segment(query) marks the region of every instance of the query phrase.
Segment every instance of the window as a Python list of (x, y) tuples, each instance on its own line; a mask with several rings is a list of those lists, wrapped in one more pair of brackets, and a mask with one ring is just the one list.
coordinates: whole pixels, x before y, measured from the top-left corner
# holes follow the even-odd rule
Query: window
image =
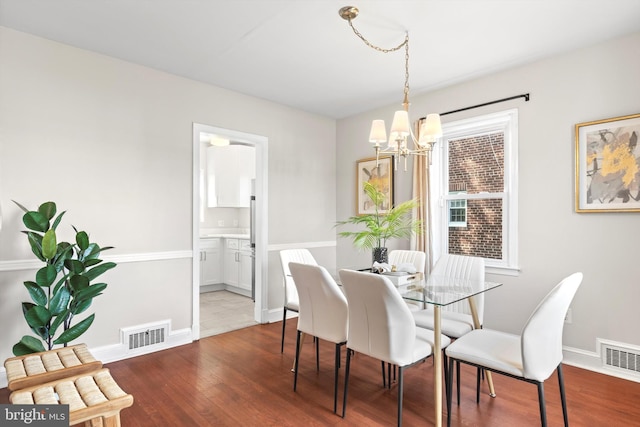
[(449, 227), (467, 227), (466, 216), (466, 200), (462, 199), (463, 200), (449, 200)]
[(488, 272), (517, 275), (517, 110), (506, 111), (443, 124), (443, 136), (434, 157), (432, 171), (432, 199), (435, 224), (442, 224), (434, 231), (435, 255), (445, 253), (484, 257)]

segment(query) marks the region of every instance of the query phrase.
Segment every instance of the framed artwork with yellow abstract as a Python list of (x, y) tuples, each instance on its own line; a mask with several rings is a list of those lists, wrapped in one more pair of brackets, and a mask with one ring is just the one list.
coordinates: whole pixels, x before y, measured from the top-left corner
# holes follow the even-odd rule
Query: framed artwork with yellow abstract
[(640, 135), (640, 114), (624, 116), (577, 124), (575, 126), (575, 160), (576, 164), (575, 193), (576, 212), (640, 212), (640, 147), (638, 139)]
[(376, 158), (367, 158), (356, 161), (356, 191), (357, 215), (362, 215), (375, 213), (375, 206), (373, 202), (364, 191), (364, 183), (369, 182), (372, 184), (385, 195), (385, 199), (378, 213), (387, 213), (393, 206), (394, 199), (393, 188), (393, 156), (380, 156), (376, 166)]

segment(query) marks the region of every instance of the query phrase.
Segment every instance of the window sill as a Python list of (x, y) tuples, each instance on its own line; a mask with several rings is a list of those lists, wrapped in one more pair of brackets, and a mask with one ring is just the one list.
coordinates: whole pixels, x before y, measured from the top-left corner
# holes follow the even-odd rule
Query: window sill
[(520, 267), (494, 266), (488, 266), (488, 264), (485, 268), (485, 274), (491, 274), (509, 276), (520, 276)]

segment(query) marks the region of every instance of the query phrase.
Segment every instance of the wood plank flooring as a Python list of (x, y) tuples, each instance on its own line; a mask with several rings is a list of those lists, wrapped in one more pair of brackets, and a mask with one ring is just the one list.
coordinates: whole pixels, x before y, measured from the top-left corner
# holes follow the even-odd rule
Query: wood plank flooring
[[(280, 353), (281, 322), (255, 326), (206, 338), (191, 344), (106, 365), (122, 388), (134, 396), (134, 405), (120, 412), (123, 427), (144, 426), (388, 426), (396, 424), (397, 386), (388, 391), (382, 388), (379, 362), (362, 355), (356, 355), (352, 362), (346, 419), (333, 414), (333, 372), (334, 346), (330, 343), (320, 342), (320, 372), (316, 372), (312, 340), (306, 340), (302, 355), (297, 392), (292, 391), (293, 377), (291, 369), (294, 356), (296, 320), (291, 318), (288, 323), (284, 354)], [(564, 366), (570, 426), (640, 426), (640, 384), (572, 367)], [(488, 396), (485, 382), (479, 406), (475, 401), (475, 370), (462, 366), (462, 402), (452, 410), (452, 426), (540, 426), (536, 386), (498, 375), (493, 375), (498, 397), (493, 399)], [(406, 370), (403, 420), (405, 426), (433, 425), (433, 406), (432, 365), (431, 360)], [(556, 375), (546, 382), (546, 400), (549, 426), (563, 426)], [(0, 403), (8, 403), (8, 390), (0, 389)], [(340, 370), (340, 387), (343, 382), (344, 369)]]

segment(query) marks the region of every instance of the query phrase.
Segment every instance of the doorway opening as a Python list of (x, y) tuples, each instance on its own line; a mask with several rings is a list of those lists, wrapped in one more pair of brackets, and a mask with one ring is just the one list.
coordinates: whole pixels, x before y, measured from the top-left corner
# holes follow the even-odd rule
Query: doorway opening
[(201, 124), (193, 124), (193, 308), (192, 331), (194, 340), (203, 337), (265, 322), (267, 318), (266, 297), (267, 257), (267, 137)]

